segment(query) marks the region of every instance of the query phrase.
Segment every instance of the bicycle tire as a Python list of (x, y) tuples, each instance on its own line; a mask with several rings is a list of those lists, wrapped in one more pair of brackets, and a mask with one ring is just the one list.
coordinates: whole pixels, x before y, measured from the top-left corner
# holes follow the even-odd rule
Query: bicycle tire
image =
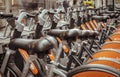
[(21, 74), (21, 72), (16, 66), (16, 70), (13, 65), (9, 64), (8, 65), (5, 70), (4, 77), (19, 77)]
[[(100, 72), (104, 72), (108, 74), (113, 75), (112, 77), (119, 77), (120, 76), (120, 72), (117, 70), (111, 67), (108, 66), (105, 66), (105, 65), (100, 65), (100, 64), (89, 64), (89, 65), (83, 65), (73, 69), (74, 69), (68, 72), (67, 77), (78, 77), (78, 76), (76, 76), (77, 74), (82, 73), (87, 71), (100, 71)], [(88, 75), (88, 74), (84, 74), (84, 75)], [(88, 76), (84, 76), (84, 77), (88, 77)], [(96, 73), (93, 74), (96, 75)], [(90, 75), (89, 77), (91, 77)], [(94, 76), (94, 77), (96, 77), (96, 76)], [(80, 74), (79, 77), (80, 77)], [(82, 76), (83, 77), (83, 76)], [(93, 77), (93, 76), (92, 77)], [(105, 76), (104, 77), (105, 77)], [(107, 76), (108, 77), (108, 76)], [(111, 76), (110, 77), (111, 77)]]
[[(28, 74), (29, 76), (30, 74), (34, 76), (35, 77), (46, 77), (47, 74), (45, 69), (47, 68), (45, 68), (46, 64), (43, 60), (44, 59), (35, 59), (33, 62), (38, 69), (38, 73), (35, 75), (31, 73), (33, 72), (29, 71)], [(28, 75), (27, 77), (29, 77)]]
[[(26, 77), (29, 77), (29, 76), (34, 76), (34, 77), (45, 77), (44, 75), (47, 74), (45, 73), (46, 71), (44, 71), (45, 67), (44, 67), (46, 65), (44, 62), (44, 61), (42, 61), (42, 59), (36, 58), (36, 59), (33, 59), (33, 61), (32, 61), (34, 64), (38, 68), (38, 73), (36, 75), (33, 74), (32, 71), (29, 70), (27, 74)], [(19, 66), (22, 66), (21, 64), (20, 65), (18, 65), (18, 68), (22, 71), (19, 67)], [(24, 68), (24, 64), (23, 65), (22, 69)], [(23, 63), (26, 63), (23, 61)], [(21, 62), (19, 62), (20, 64)], [(41, 74), (43, 74), (42, 76)], [(21, 61), (21, 60), (18, 60)], [(42, 71), (40, 72), (40, 71)], [(32, 57), (31, 57), (32, 58)], [(17, 59), (18, 59), (18, 58)], [(17, 62), (18, 63), (18, 62)], [(43, 71), (44, 71), (44, 72)]]

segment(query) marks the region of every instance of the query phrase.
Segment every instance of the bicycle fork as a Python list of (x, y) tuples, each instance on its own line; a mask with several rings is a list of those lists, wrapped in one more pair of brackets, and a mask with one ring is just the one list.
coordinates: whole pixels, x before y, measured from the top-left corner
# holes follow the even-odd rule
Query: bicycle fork
[[(21, 56), (22, 56), (26, 63), (29, 63), (25, 65), (28, 65), (33, 75), (34, 75), (38, 74), (38, 69), (35, 65), (30, 59), (29, 55), (28, 54), (25, 50), (19, 48), (18, 50)], [(27, 70), (26, 74), (28, 72)], [(23, 72), (24, 72), (24, 71), (23, 70)]]
[(48, 77), (53, 77), (55, 73), (58, 74), (63, 77), (67, 77), (62, 71), (56, 68), (58, 61), (59, 63), (60, 56), (62, 52), (62, 44), (60, 43), (58, 50), (57, 56), (56, 57), (54, 61), (53, 60), (53, 65), (51, 67), (50, 71), (48, 75)]
[(5, 56), (3, 60), (3, 62), (0, 69), (2, 73), (4, 73), (6, 68), (11, 55), (15, 53), (15, 52), (6, 48), (7, 52), (6, 50)]

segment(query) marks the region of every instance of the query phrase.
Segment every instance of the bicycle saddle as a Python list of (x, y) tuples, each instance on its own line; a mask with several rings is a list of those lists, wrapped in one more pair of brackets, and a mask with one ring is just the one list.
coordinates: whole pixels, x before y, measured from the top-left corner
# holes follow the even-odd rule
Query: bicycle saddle
[(50, 36), (45, 36), (47, 37), (44, 37), (40, 39), (24, 39), (20, 38), (11, 40), (9, 44), (9, 48), (13, 50), (17, 50), (19, 48), (23, 49), (29, 51), (27, 50), (32, 50), (38, 53), (46, 51), (54, 47), (55, 49), (57, 46), (57, 42), (55, 38)]
[(9, 13), (11, 14), (0, 14), (0, 18), (9, 18), (13, 17), (13, 14)]

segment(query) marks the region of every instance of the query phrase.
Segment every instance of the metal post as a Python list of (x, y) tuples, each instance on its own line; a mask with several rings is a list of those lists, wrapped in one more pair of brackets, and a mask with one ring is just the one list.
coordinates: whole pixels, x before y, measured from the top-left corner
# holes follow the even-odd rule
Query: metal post
[(8, 13), (12, 12), (12, 2), (11, 1), (13, 0), (5, 0), (6, 13)]
[(113, 0), (113, 12), (115, 8), (115, 0)]
[(46, 9), (46, 0), (44, 0), (44, 9)]
[(102, 7), (102, 1), (100, 0), (95, 0), (95, 7), (98, 8)]
[(106, 7), (108, 7), (107, 1), (108, 2), (107, 0), (106, 0)]
[(107, 0), (106, 4), (107, 3), (108, 10), (110, 11), (114, 11), (114, 0)]
[(20, 5), (20, 8), (23, 8), (23, 5), (22, 0), (17, 0), (19, 5)]

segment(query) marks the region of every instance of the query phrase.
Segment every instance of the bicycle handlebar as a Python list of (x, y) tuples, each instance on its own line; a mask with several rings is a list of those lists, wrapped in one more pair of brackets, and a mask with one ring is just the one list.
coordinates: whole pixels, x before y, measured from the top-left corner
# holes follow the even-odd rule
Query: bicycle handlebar
[(69, 37), (73, 37), (78, 36), (82, 37), (89, 36), (90, 37), (99, 35), (98, 34), (98, 32), (97, 31), (83, 30), (76, 29), (64, 30), (54, 29), (52, 30), (47, 32), (48, 35), (56, 36)]

